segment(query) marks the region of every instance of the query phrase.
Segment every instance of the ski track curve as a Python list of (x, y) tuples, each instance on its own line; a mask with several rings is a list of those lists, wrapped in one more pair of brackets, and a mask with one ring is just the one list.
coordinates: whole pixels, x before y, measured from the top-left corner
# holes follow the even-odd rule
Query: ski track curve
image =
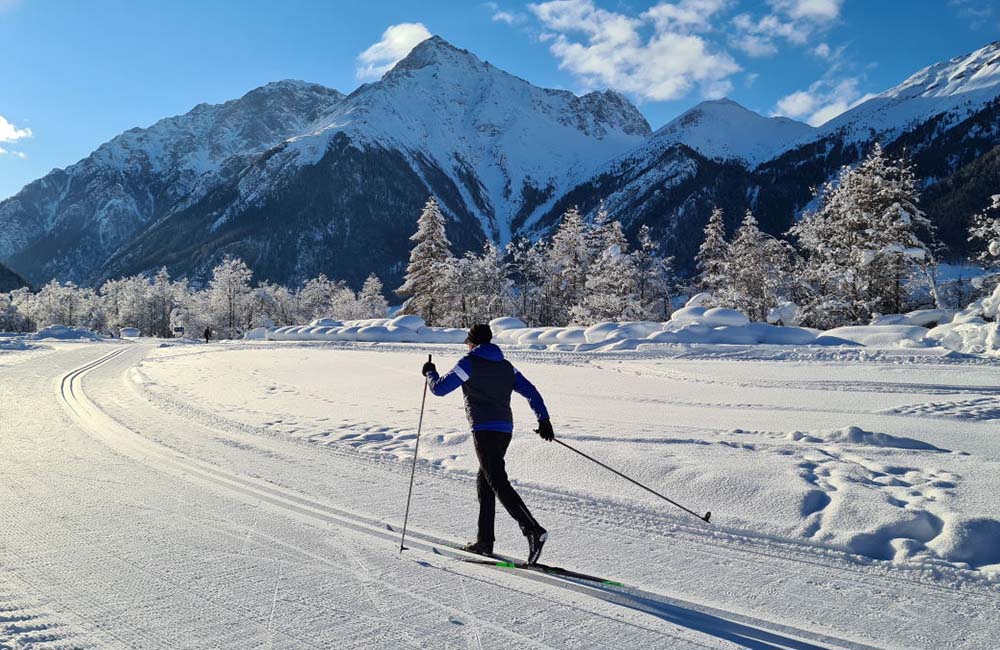
[[(110, 417), (89, 398), (82, 387), (84, 378), (90, 372), (128, 352), (125, 348), (112, 352), (63, 375), (58, 382), (58, 394), (80, 424), (92, 434), (116, 451), (162, 470), (166, 468), (230, 493), (329, 526), (346, 529), (392, 543), (397, 541), (398, 530), (395, 526), (335, 507), (264, 481), (235, 474), (152, 441)], [(825, 648), (868, 650), (871, 646), (789, 626), (762, 621), (734, 612), (729, 612), (632, 587), (594, 586), (588, 582), (526, 572), (512, 574), (516, 581), (530, 582), (588, 597), (644, 613), (672, 624), (745, 647), (765, 649), (789, 648), (799, 650), (818, 650)], [(427, 561), (448, 572), (455, 572), (454, 567), (442, 564), (442, 560), (460, 560), (470, 555), (452, 549), (456, 543), (412, 528), (408, 532), (407, 545), (431, 556)], [(545, 647), (523, 637), (527, 647)], [(477, 625), (490, 627), (489, 621), (479, 619)], [(491, 573), (509, 572), (489, 567)], [(493, 627), (497, 633), (507, 631)]]

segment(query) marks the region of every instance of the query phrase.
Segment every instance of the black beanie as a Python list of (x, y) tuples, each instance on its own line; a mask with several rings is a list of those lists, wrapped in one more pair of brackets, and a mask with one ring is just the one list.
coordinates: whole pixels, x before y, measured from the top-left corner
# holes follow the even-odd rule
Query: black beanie
[(471, 327), (466, 338), (466, 343), (470, 343), (474, 345), (480, 345), (490, 343), (492, 339), (492, 332), (489, 326), (485, 324), (477, 324)]

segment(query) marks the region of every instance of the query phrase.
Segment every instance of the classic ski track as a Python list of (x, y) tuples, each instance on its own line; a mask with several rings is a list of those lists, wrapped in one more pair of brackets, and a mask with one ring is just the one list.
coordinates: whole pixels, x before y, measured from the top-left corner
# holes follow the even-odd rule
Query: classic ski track
[[(148, 439), (128, 428), (101, 410), (82, 391), (82, 378), (89, 372), (127, 352), (123, 349), (110, 353), (65, 374), (56, 383), (57, 395), (84, 428), (114, 449), (132, 458), (166, 467), (259, 502), (329, 525), (336, 525), (396, 543), (397, 533), (384, 523), (315, 501), (285, 488), (228, 472)], [(835, 648), (874, 650), (871, 646), (734, 613), (636, 588), (599, 587), (570, 579), (524, 571), (516, 572), (497, 567), (493, 569), (526, 580), (574, 592), (662, 618), (671, 611), (678, 608), (721, 619), (725, 623), (762, 633), (771, 642), (809, 650), (821, 648), (816, 643)], [(454, 549), (455, 543), (423, 532), (407, 530), (409, 546), (441, 557), (455, 559), (477, 557)], [(429, 601), (434, 605), (454, 611), (456, 608)], [(499, 626), (498, 630), (524, 638)], [(488, 621), (479, 621), (487, 627), (495, 627)], [(470, 612), (462, 613), (475, 619)]]
[[(840, 576), (843, 571), (849, 571), (870, 580), (875, 579), (888, 585), (904, 582), (945, 594), (991, 602), (996, 598), (991, 594), (973, 592), (963, 586), (971, 585), (992, 586), (992, 582), (977, 572), (944, 565), (900, 564), (865, 557), (823, 544), (768, 536), (715, 523), (711, 528), (688, 522), (688, 516), (665, 515), (625, 503), (602, 504), (570, 491), (561, 491), (520, 481), (517, 489), (539, 496), (536, 507), (543, 511), (550, 509), (546, 502), (560, 501), (559, 510), (566, 507), (579, 508), (582, 499), (590, 509), (597, 508), (604, 516), (585, 515), (594, 523), (607, 522), (621, 535), (637, 541), (642, 539), (638, 529), (633, 535), (625, 531), (637, 528), (632, 521), (652, 516), (671, 519), (671, 535), (680, 534), (703, 545), (753, 557), (789, 560), (794, 555), (794, 560), (816, 567), (831, 576)], [(250, 434), (297, 444), (354, 461), (362, 459), (393, 471), (409, 473), (409, 469), (401, 465), (394, 455), (355, 448), (339, 448), (335, 445), (315, 443), (306, 438), (278, 434), (265, 428), (242, 423), (179, 401), (163, 393), (152, 394), (140, 389), (134, 382), (128, 382), (129, 387), (153, 407), (196, 422), (205, 427), (232, 434)], [(456, 481), (466, 485), (475, 479), (474, 475), (427, 465), (418, 465), (417, 472), (440, 480)], [(929, 570), (948, 576), (963, 587), (953, 587), (934, 580), (921, 579), (921, 574)], [(894, 575), (872, 574), (873, 567)], [(695, 546), (694, 551), (712, 556), (712, 551), (700, 550)], [(827, 564), (832, 559), (839, 563), (835, 569)], [(701, 430), (721, 434), (726, 430)], [(587, 437), (563, 436), (570, 440)], [(145, 378), (139, 367), (133, 369)]]

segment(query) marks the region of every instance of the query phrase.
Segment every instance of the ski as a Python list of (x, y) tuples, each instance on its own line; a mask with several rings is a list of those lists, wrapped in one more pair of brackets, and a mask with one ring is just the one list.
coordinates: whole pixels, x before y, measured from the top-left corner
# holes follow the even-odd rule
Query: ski
[(461, 560), (465, 562), (504, 569), (521, 569), (564, 578), (568, 578), (595, 582), (605, 586), (625, 587), (622, 583), (616, 581), (571, 570), (560, 567), (542, 564), (530, 564), (500, 558), (492, 559), (474, 559), (470, 558)]

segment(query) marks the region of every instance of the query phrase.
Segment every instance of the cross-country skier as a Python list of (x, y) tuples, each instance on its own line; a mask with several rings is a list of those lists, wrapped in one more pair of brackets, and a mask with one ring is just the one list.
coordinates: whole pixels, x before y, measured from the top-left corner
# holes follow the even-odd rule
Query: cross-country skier
[(212, 331), (210, 327), (211, 326), (207, 326), (204, 332), (205, 343), (208, 344), (212, 335)]
[(475, 448), (480, 467), (477, 477), (477, 493), (480, 506), (477, 539), (462, 548), (476, 554), (493, 555), (495, 504), (497, 498), (518, 523), (529, 544), (528, 564), (537, 563), (548, 534), (534, 518), (509, 481), (505, 468), (504, 455), (512, 439), (513, 421), (510, 403), (511, 393), (516, 392), (526, 398), (538, 419), (539, 426), (537, 433), (548, 442), (555, 438), (543, 399), (535, 387), (505, 359), (500, 349), (492, 343), (492, 332), (488, 325), (478, 324), (471, 328), (465, 341), (470, 351), (447, 375), (439, 376), (434, 363), (426, 362), (422, 370), (431, 391), (435, 396), (444, 396), (459, 387), (463, 389), (466, 413), (472, 429)]

